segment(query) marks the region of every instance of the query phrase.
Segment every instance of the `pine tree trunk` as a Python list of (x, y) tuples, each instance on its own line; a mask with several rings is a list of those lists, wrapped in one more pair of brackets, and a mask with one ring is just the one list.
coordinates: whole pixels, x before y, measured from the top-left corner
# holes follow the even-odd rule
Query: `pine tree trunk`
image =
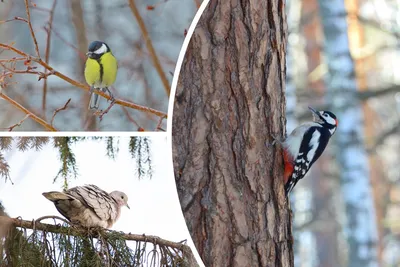
[(337, 159), (339, 166), (339, 171), (347, 219), (343, 226), (349, 247), (348, 254), (348, 262), (353, 267), (367, 267), (378, 266), (377, 257), (377, 227), (374, 204), (372, 197), (368, 161), (364, 141), (364, 122), (361, 103), (355, 96), (357, 90), (354, 63), (350, 53), (347, 31), (346, 10), (343, 0), (326, 1), (319, 0), (320, 11), (326, 43), (324, 48), (329, 72), (329, 76), (326, 81), (332, 101), (332, 105), (339, 120), (339, 126), (334, 138), (337, 143)]
[(237, 1), (211, 0), (204, 12), (190, 41), (181, 70), (174, 105), (172, 134), (173, 138), (174, 169), (178, 192), (184, 215), (194, 242), (206, 267), (219, 266), (293, 266), (293, 254), (290, 216), (281, 179), (283, 175), (283, 163), (279, 146), (270, 146), (272, 135), (280, 136), (284, 133), (285, 117), (284, 87), (285, 83), (286, 23), (284, 1)]

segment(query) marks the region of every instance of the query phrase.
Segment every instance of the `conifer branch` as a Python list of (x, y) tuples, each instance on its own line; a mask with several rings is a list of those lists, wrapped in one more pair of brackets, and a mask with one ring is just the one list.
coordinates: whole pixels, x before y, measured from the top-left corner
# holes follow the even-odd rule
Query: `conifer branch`
[[(146, 235), (141, 235), (126, 233), (103, 229), (89, 229), (74, 227), (69, 227), (44, 223), (35, 220), (29, 221), (16, 218), (12, 218), (4, 216), (0, 216), (0, 228), (8, 227), (17, 227), (25, 229), (30, 229), (36, 231), (41, 231), (45, 233), (66, 234), (70, 236), (90, 238), (91, 239), (95, 238), (103, 240), (106, 240), (110, 238), (115, 238), (115, 236), (126, 241), (132, 241), (150, 243), (156, 246), (159, 246), (161, 250), (168, 249), (177, 255), (182, 254), (185, 264), (179, 266), (198, 266), (191, 251), (190, 247), (185, 244), (186, 241), (176, 242), (169, 241), (156, 236)], [(40, 219), (47, 218), (45, 219), (54, 218), (51, 216), (47, 216)], [(57, 216), (53, 217), (57, 219)]]

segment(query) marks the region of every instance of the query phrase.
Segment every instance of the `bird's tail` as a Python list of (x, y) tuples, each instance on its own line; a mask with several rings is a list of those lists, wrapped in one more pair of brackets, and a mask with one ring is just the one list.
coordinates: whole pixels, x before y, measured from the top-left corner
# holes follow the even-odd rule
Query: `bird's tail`
[(90, 97), (89, 108), (90, 110), (95, 109), (97, 110), (99, 108), (99, 104), (100, 100), (99, 95), (94, 93), (95, 92), (92, 92)]
[(64, 200), (70, 199), (71, 197), (64, 193), (55, 191), (50, 191), (52, 192), (45, 192), (41, 194), (46, 198), (51, 201)]

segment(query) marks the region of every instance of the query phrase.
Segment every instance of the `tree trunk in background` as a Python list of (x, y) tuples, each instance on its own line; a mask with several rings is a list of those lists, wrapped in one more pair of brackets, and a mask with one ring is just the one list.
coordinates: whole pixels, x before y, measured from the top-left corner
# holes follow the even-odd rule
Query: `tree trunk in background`
[(356, 85), (354, 64), (350, 54), (347, 33), (346, 11), (343, 0), (337, 0), (329, 1), (319, 0), (320, 11), (325, 39), (325, 54), (329, 72), (326, 82), (332, 101), (332, 109), (338, 117), (339, 125), (336, 135), (332, 138), (337, 142), (337, 158), (343, 196), (347, 217), (343, 227), (348, 243), (348, 266), (357, 267), (364, 267), (377, 266), (377, 229), (375, 213), (370, 184), (368, 160), (364, 143), (364, 124), (361, 104), (355, 96), (357, 89)]
[[(297, 90), (295, 81), (296, 73), (296, 66), (295, 62), (296, 54), (296, 43), (288, 41), (286, 60), (286, 111), (286, 120), (287, 118), (286, 128), (288, 135), (298, 124), (296, 116), (296, 108), (298, 104), (296, 93)], [(287, 0), (286, 2), (287, 20), (290, 33), (291, 36), (296, 35), (299, 39), (300, 24), (300, 10), (301, 2), (298, 0)], [(303, 260), (301, 251), (303, 250), (302, 244), (307, 242), (301, 242), (299, 237), (302, 232), (294, 230), (294, 243), (293, 247), (294, 251), (294, 265), (299, 267)], [(296, 229), (296, 225), (303, 222), (298, 219), (304, 217), (294, 216), (293, 219), (293, 229)], [(295, 201), (292, 201), (290, 206), (294, 215), (297, 211)], [(296, 190), (291, 193), (291, 200), (293, 197), (298, 191)], [(301, 187), (303, 183), (299, 183), (296, 187)], [(289, 38), (289, 39), (293, 40), (296, 38)], [(297, 199), (295, 195), (294, 199)]]
[[(372, 186), (374, 203), (376, 212), (376, 222), (384, 222), (385, 201), (388, 190), (388, 185), (383, 178), (385, 174), (384, 174), (381, 161), (376, 153), (370, 153), (368, 157), (370, 169), (370, 177)], [(360, 7), (359, 0), (346, 0), (345, 2), (348, 13), (348, 31), (350, 51), (361, 51), (366, 45), (363, 25), (358, 18)], [(362, 103), (364, 118), (369, 118), (364, 122), (366, 139), (366, 146), (371, 148), (374, 144), (374, 137), (378, 135), (377, 129), (376, 125), (379, 123), (379, 119), (373, 108), (366, 101)], [(369, 58), (359, 57), (354, 58), (357, 82), (359, 90), (363, 91), (370, 87), (368, 83), (366, 72), (366, 66), (368, 66)], [(380, 267), (383, 263), (383, 252), (384, 246), (383, 242), (384, 234), (384, 223), (377, 223), (378, 231), (378, 260)], [(376, 58), (376, 54), (372, 54), (371, 58)]]
[(268, 146), (272, 141), (271, 134), (283, 135), (285, 126), (284, 92), (285, 82), (286, 21), (284, 1), (232, 1), (214, 0), (209, 3), (200, 20), (189, 44), (182, 67), (175, 99), (172, 126), (174, 170), (178, 193), (185, 218), (197, 249), (206, 266), (238, 266), (242, 267), (265, 266), (293, 266), (292, 238), (290, 216), (281, 180), (283, 175), (283, 164), (280, 146)]
[[(71, 8), (71, 19), (75, 29), (76, 43), (78, 47), (81, 52), (86, 53), (88, 46), (88, 42), (86, 34), (86, 29), (84, 19), (84, 12), (82, 6), (81, 0), (70, 0)], [(90, 131), (96, 130), (97, 126), (96, 117), (92, 115), (92, 111), (88, 111), (88, 107), (90, 99), (90, 93), (84, 93), (82, 98), (82, 102), (86, 104), (83, 105), (82, 113), (84, 125), (82, 125), (84, 131)], [(83, 77), (84, 75), (84, 68), (85, 60), (81, 60), (78, 56), (77, 59), (77, 68), (76, 66), (77, 73), (79, 73), (82, 81), (84, 81)], [(105, 99), (102, 100), (105, 101)]]
[[(322, 267), (339, 266), (338, 255), (338, 221), (331, 218), (337, 218), (336, 213), (337, 205), (333, 204), (333, 196), (332, 179), (333, 175), (330, 171), (330, 166), (329, 162), (333, 162), (333, 153), (329, 153), (333, 146), (328, 146), (326, 150), (319, 159), (313, 166), (308, 175), (310, 183), (311, 199), (310, 199), (314, 222), (308, 228), (315, 239), (315, 267)], [(317, 0), (303, 0), (301, 10), (302, 18), (308, 18), (303, 26), (302, 31), (304, 35), (305, 47), (305, 53), (307, 57), (307, 71), (310, 75), (307, 81), (306, 94), (316, 96), (315, 98), (309, 99), (309, 105), (316, 107), (321, 106), (327, 103), (326, 91), (326, 87), (323, 80), (323, 72), (321, 67), (322, 61), (321, 38), (322, 29), (321, 20), (318, 10), (318, 4)]]

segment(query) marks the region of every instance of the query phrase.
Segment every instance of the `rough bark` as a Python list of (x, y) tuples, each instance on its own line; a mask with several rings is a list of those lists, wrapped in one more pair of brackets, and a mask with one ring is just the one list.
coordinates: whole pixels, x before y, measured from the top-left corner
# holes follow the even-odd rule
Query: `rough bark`
[(329, 74), (326, 80), (332, 104), (339, 121), (339, 126), (335, 138), (338, 150), (336, 154), (338, 162), (342, 193), (345, 205), (347, 218), (343, 224), (343, 228), (346, 235), (349, 248), (348, 253), (348, 262), (355, 267), (367, 267), (378, 266), (377, 253), (377, 227), (374, 203), (372, 197), (368, 161), (364, 140), (364, 122), (361, 103), (355, 96), (357, 91), (354, 63), (349, 51), (348, 30), (346, 16), (342, 16), (346, 13), (344, 0), (337, 0), (329, 1), (319, 0), (320, 10), (325, 38), (325, 53)]
[(285, 83), (286, 22), (283, 1), (237, 1), (211, 0), (201, 17), (186, 52), (179, 79), (175, 98), (172, 129), (174, 169), (178, 192), (183, 212), (194, 242), (206, 266), (293, 266), (292, 238), (290, 216), (281, 181), (283, 166), (280, 147), (267, 145), (273, 141), (271, 135), (284, 135), (285, 115), (284, 89)]

